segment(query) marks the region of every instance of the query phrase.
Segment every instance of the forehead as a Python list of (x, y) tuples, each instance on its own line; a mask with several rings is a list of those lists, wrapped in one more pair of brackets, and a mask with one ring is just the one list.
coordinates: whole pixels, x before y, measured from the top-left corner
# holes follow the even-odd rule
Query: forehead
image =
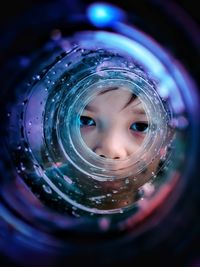
[(139, 106), (142, 107), (142, 103), (141, 100), (128, 89), (124, 87), (119, 88), (115, 87), (116, 88), (109, 88), (95, 96), (91, 102), (85, 107), (88, 109), (93, 108), (93, 109), (101, 107), (101, 108), (109, 106), (111, 108), (121, 110), (128, 108), (128, 109), (132, 109)]

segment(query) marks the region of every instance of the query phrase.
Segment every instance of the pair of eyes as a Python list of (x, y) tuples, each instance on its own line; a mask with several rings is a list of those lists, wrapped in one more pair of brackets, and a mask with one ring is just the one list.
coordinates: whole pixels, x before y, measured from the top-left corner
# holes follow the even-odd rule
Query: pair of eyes
[[(146, 133), (147, 133), (148, 129), (148, 123), (144, 122), (135, 122), (131, 124), (130, 129), (135, 132)], [(96, 126), (96, 123), (94, 119), (88, 116), (80, 116), (80, 126), (81, 128), (86, 127)]]

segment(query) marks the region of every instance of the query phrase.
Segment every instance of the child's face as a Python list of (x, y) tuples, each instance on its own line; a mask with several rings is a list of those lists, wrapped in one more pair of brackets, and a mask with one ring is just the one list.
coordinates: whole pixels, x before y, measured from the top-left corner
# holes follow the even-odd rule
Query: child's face
[(148, 120), (143, 106), (139, 98), (133, 95), (130, 91), (122, 89), (112, 89), (98, 95), (86, 106), (81, 116), (80, 120), (81, 134), (84, 141), (91, 150), (100, 156), (111, 159), (118, 159), (122, 160), (136, 152), (141, 145), (146, 135), (148, 128)]

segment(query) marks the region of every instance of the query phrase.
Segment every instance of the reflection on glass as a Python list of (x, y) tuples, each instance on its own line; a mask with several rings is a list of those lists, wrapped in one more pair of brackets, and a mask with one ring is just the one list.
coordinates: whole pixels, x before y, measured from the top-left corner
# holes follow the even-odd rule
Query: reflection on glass
[[(119, 169), (123, 169), (123, 161), (132, 155), (137, 156), (137, 152), (139, 148), (141, 149), (148, 131), (149, 125), (148, 118), (141, 99), (131, 91), (124, 87), (113, 87), (105, 89), (92, 99), (85, 107), (80, 117), (80, 129), (81, 135), (86, 145), (95, 153), (99, 156), (105, 159), (105, 167), (107, 159), (117, 160), (116, 162)], [(152, 194), (154, 190), (154, 186), (147, 182), (152, 178), (152, 174), (156, 174), (161, 165), (161, 159), (165, 156), (158, 153), (155, 160), (155, 155), (152, 154), (153, 163), (147, 164), (138, 157), (142, 171), (141, 173), (134, 177), (129, 177), (125, 181), (124, 179), (104, 182), (102, 189), (102, 193), (111, 192), (112, 202), (102, 203), (104, 209), (119, 208), (135, 202), (139, 196), (138, 194)], [(142, 190), (141, 186), (145, 184), (146, 184)], [(147, 150), (142, 152), (148, 154)], [(115, 173), (117, 176), (117, 169)]]
[(144, 109), (142, 103), (138, 97), (127, 90), (123, 90), (119, 88), (111, 88), (111, 89), (104, 91), (97, 96), (85, 108), (80, 118), (80, 122), (81, 134), (83, 139), (90, 149), (100, 156), (105, 158), (122, 160), (134, 153), (135, 153), (143, 141), (148, 130), (148, 120)]
[[(24, 100), (22, 105), (16, 106), (18, 120), (11, 115), (11, 122), (16, 122), (16, 127), (12, 127), (10, 140), (18, 175), (22, 177), (35, 195), (45, 206), (50, 207), (59, 212), (77, 216), (95, 214), (117, 214), (134, 209), (135, 205), (144, 197), (150, 199), (159, 187), (159, 181), (166, 181), (169, 177), (161, 173), (168, 158), (168, 152), (171, 146), (173, 131), (169, 126), (171, 118), (166, 108), (167, 104), (157, 93), (157, 86), (139, 66), (126, 58), (106, 50), (89, 51), (87, 56), (83, 50), (77, 49), (65, 56), (62, 60), (57, 62), (54, 69), (50, 69), (48, 73), (32, 87), (28, 100)], [(55, 68), (61, 71), (55, 72)]]

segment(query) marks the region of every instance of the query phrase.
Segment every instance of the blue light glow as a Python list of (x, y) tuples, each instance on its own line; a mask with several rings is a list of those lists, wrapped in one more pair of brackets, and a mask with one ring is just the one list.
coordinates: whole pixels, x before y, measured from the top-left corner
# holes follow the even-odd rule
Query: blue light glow
[[(185, 108), (182, 96), (179, 90), (178, 86), (180, 86), (180, 90), (187, 90), (187, 85), (184, 85), (185, 81), (180, 85), (181, 80), (179, 76), (181, 75), (177, 68), (177, 63), (163, 50), (161, 48), (155, 41), (149, 38), (141, 32), (136, 29), (132, 29), (130, 28), (128, 32), (128, 26), (122, 27), (122, 23), (117, 22), (112, 25), (114, 29), (115, 28), (129, 34), (132, 38), (131, 39), (126, 36), (104, 31), (97, 31), (94, 39), (94, 34), (91, 35), (91, 46), (93, 46), (92, 39), (96, 42), (100, 43), (106, 47), (112, 47), (116, 51), (124, 51), (125, 54), (133, 57), (137, 62), (141, 62), (147, 72), (153, 74), (154, 77), (156, 77), (157, 85), (157, 91), (163, 99), (168, 99), (172, 106), (173, 111), (175, 114), (179, 114), (183, 112)], [(82, 40), (82, 46), (88, 45), (88, 43), (84, 45), (84, 40)], [(185, 73), (184, 78), (185, 80), (186, 75)]]
[(88, 8), (87, 13), (88, 18), (94, 26), (99, 27), (105, 27), (110, 25), (114, 22), (116, 21), (120, 21), (125, 17), (124, 12), (117, 7), (110, 4), (104, 3), (93, 3), (95, 4), (91, 4)]

